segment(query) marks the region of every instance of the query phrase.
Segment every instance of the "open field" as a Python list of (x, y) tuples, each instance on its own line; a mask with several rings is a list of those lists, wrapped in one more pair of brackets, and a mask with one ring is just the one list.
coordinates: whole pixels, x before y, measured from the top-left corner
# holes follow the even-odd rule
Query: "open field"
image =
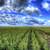
[(47, 39), (49, 38), (47, 38), (49, 34), (50, 36), (50, 27), (0, 27), (0, 50), (48, 50), (48, 43)]

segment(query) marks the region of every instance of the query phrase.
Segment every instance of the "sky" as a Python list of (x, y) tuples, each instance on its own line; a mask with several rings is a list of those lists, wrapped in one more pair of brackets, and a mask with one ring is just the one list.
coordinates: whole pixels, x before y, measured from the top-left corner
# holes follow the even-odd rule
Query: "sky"
[[(50, 26), (50, 0), (29, 0), (28, 3), (27, 3), (28, 5), (24, 9), (21, 9), (21, 10), (19, 9), (19, 7), (17, 8), (17, 6), (15, 7), (15, 10), (12, 7), (14, 7), (12, 5), (10, 6), (10, 3), (9, 2), (6, 3), (7, 5), (3, 6), (3, 7), (0, 7), (0, 26)], [(10, 1), (10, 0), (9, 0)], [(18, 5), (18, 4), (17, 4)], [(6, 6), (7, 6), (7, 7)], [(22, 6), (21, 7), (22, 7)], [(10, 7), (11, 7), (11, 8)], [(20, 10), (20, 11), (19, 11)]]

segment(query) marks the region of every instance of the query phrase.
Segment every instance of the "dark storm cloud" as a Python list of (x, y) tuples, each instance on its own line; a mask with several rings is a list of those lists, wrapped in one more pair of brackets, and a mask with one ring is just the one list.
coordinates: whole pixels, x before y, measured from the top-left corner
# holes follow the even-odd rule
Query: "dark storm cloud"
[(14, 4), (12, 5), (15, 7), (23, 7), (24, 5), (24, 7), (28, 5), (28, 0), (15, 0)]
[(0, 0), (0, 6), (3, 6), (5, 4), (5, 0)]

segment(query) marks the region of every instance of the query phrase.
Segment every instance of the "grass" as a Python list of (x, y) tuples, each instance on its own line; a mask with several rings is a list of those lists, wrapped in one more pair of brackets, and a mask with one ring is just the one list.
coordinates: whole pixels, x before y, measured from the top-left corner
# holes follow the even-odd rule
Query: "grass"
[[(31, 50), (29, 49), (34, 50), (40, 50), (45, 49), (43, 50), (48, 50), (47, 38), (48, 34), (50, 31), (50, 27), (0, 27), (0, 50)], [(42, 31), (39, 30), (43, 30), (45, 32), (43, 33)], [(45, 33), (46, 31), (47, 33), (46, 35)]]

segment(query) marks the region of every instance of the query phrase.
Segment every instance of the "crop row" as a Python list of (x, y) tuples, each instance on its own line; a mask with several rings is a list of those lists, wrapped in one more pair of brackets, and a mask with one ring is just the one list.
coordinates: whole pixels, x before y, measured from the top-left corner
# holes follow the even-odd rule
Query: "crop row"
[(6, 32), (0, 32), (0, 50), (48, 50), (47, 39), (47, 35), (44, 35), (43, 37), (43, 33), (39, 31), (30, 29), (29, 30), (25, 31), (27, 30), (23, 31), (18, 31), (12, 32), (14, 31)]

